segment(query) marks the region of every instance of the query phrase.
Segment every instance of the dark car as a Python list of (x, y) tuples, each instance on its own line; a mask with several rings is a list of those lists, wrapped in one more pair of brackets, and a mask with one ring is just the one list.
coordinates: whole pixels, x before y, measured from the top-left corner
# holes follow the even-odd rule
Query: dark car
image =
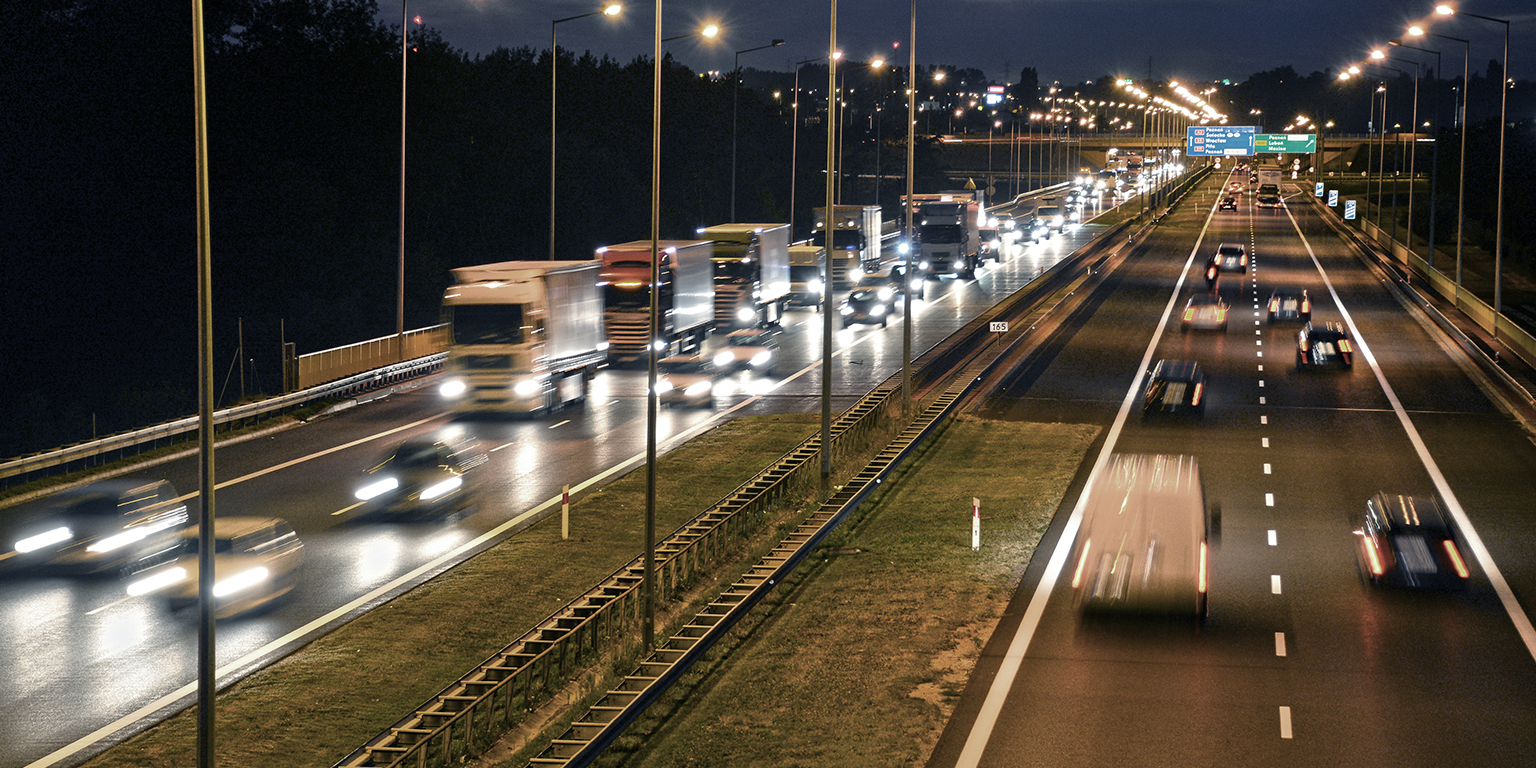
[(1023, 237), (1032, 242), (1047, 240), (1052, 236), (1051, 227), (1050, 223), (1036, 216), (1031, 216), (1026, 223), (1022, 226)]
[(1238, 209), (1236, 198), (1232, 196), (1225, 196), (1220, 201), (1218, 205), (1218, 210), (1224, 210), (1237, 211)]
[(1285, 207), (1283, 200), (1279, 195), (1259, 195), (1256, 200), (1256, 207), (1260, 208), (1277, 209)]
[(179, 532), (191, 523), (186, 505), (176, 499), (178, 494), (170, 482), (119, 479), (96, 482), (57, 494), (37, 513), (24, 515), (19, 524), (8, 527), (2, 560), (11, 560), (12, 565), (43, 567), (81, 573), (128, 572), (161, 556), (172, 556), (179, 545)]
[(489, 458), (470, 441), (441, 440), (425, 437), (405, 440), (383, 456), (379, 462), (367, 469), (354, 494), (355, 498), (365, 505), (365, 511), (379, 514), (420, 515), (447, 513), (467, 508), (470, 502), (465, 474)]
[(885, 328), (891, 316), (895, 314), (898, 294), (887, 278), (872, 276), (866, 278), (852, 289), (840, 310), (843, 328), (855, 324), (878, 324)]
[(724, 345), (713, 358), (713, 364), (722, 371), (747, 370), (760, 373), (771, 374), (777, 363), (779, 352), (779, 346), (776, 332), (763, 329), (742, 329), (727, 334)]
[(1298, 371), (1327, 367), (1352, 368), (1354, 352), (1352, 342), (1347, 330), (1340, 324), (1331, 322), (1320, 325), (1308, 322), (1298, 334), (1297, 365)]
[(1243, 245), (1237, 243), (1221, 242), (1213, 258), (1222, 272), (1240, 272), (1244, 273), (1248, 272), (1249, 257)]
[(1190, 298), (1182, 315), (1182, 329), (1186, 331), (1191, 330), (1214, 330), (1224, 332), (1228, 329), (1229, 306), (1216, 293), (1196, 293)]
[(1148, 374), (1148, 382), (1144, 393), (1143, 412), (1144, 418), (1159, 414), (1203, 417), (1205, 409), (1205, 385), (1203, 371), (1197, 362), (1185, 360), (1159, 360)]
[(1469, 577), (1469, 570), (1456, 542), (1455, 529), (1434, 498), (1378, 492), (1369, 499), (1359, 530), (1355, 530), (1358, 562), (1363, 576), (1376, 584), (1410, 587), (1463, 587)]
[(993, 227), (979, 228), (980, 245), (978, 251), (978, 259), (984, 261), (990, 260), (995, 262), (1001, 260), (1003, 243), (1000, 229)]
[(1272, 292), (1267, 305), (1267, 322), (1272, 323), (1282, 321), (1299, 321), (1304, 323), (1311, 322), (1311, 305), (1307, 290), (1287, 287), (1277, 289)]

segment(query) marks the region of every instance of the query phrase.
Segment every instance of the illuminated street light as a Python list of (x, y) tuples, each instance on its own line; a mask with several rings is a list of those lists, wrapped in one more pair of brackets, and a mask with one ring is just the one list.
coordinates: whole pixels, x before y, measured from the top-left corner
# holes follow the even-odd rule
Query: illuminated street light
[(730, 201), (730, 222), (736, 222), (736, 183), (738, 119), (738, 105), (741, 74), (739, 60), (741, 54), (762, 50), (782, 45), (785, 41), (781, 39), (773, 39), (769, 44), (746, 49), (735, 52), (735, 62), (733, 72), (733, 105), (732, 138), (731, 188)]
[(559, 23), (600, 15), (615, 17), (621, 13), (623, 7), (618, 3), (607, 3), (600, 10), (559, 19), (553, 20), (551, 24), (551, 113), (550, 153), (549, 222), (549, 260), (555, 260), (556, 142), (556, 105), (558, 58), (558, 50), (556, 42), (556, 28)]

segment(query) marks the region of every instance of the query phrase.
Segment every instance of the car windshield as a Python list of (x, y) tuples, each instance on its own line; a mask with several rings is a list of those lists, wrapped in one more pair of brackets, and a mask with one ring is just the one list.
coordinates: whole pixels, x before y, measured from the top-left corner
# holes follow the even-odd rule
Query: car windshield
[(398, 466), (408, 468), (420, 468), (438, 466), (439, 448), (434, 444), (417, 444), (407, 443), (401, 445), (395, 454), (393, 461)]
[(671, 374), (692, 373), (697, 373), (703, 371), (703, 359), (687, 359), (685, 360), (667, 360), (657, 361), (658, 372)]

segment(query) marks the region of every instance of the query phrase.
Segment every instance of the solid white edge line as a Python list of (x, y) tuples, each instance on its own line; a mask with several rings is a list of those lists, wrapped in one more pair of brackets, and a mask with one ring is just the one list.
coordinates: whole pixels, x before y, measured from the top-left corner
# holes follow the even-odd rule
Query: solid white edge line
[(1444, 500), (1480, 566), (1484, 571), (1532, 658), (1536, 660), (1536, 629), (1511, 590), (1438, 466), (1375, 359), (1369, 347), (1361, 336), (1350, 314), (1340, 300), (1332, 283), (1295, 218), (1287, 208), (1287, 214), (1349, 329), (1354, 340), (1370, 367), (1440, 496)]
[(1088, 491), (1107, 463), (1141, 388), (1141, 383), (1175, 307), (1187, 275), (1192, 267), (1216, 210), (1214, 201), (1147, 348), (1132, 384), (1125, 397), (1078, 499), (1047, 564), (1046, 568), (1004, 656), (1002, 663), (968, 735), (956, 764), (958, 768), (970, 768), (979, 764), (1006, 699), (1064, 564), (1070, 553), (1085, 510)]

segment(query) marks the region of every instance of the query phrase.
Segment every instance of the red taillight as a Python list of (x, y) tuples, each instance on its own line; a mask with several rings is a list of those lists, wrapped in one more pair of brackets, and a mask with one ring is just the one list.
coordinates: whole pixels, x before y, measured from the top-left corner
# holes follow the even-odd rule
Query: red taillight
[(1348, 339), (1339, 339), (1337, 344), (1342, 353), (1349, 354), (1353, 352), (1352, 347)]
[(1304, 314), (1310, 314), (1310, 299), (1304, 299), (1301, 303), (1301, 312)]
[(1374, 540), (1371, 536), (1363, 536), (1364, 544), (1370, 570), (1373, 575), (1378, 576), (1383, 575), (1383, 565)]
[(1225, 309), (1219, 309), (1216, 311), (1216, 315), (1218, 322), (1226, 323), (1226, 318), (1227, 312)]
[(1199, 406), (1203, 393), (1203, 381), (1195, 385), (1192, 396), (1191, 405), (1194, 406)]
[(1217, 276), (1218, 270), (1215, 265), (1211, 265), (1206, 272), (1206, 280), (1215, 280)]
[(1075, 589), (1080, 586), (1082, 573), (1088, 556), (1091, 545), (1091, 538), (1085, 541), (1082, 553), (1078, 564), (1076, 568), (1072, 582), (1072, 587)]
[(1280, 299), (1272, 299), (1267, 310), (1271, 313), (1275, 313), (1279, 311), (1280, 305)]
[(1203, 594), (1207, 593), (1207, 582), (1208, 558), (1207, 543), (1203, 540), (1200, 545), (1200, 560), (1199, 565), (1198, 588), (1199, 593)]
[(1248, 258), (1246, 254), (1245, 254), (1240, 257), (1240, 266), (1246, 267), (1248, 263)]
[(1452, 540), (1448, 539), (1443, 541), (1443, 545), (1450, 559), (1454, 569), (1461, 578), (1465, 579), (1469, 577), (1469, 572), (1457, 548)]
[(1190, 308), (1185, 311), (1183, 318), (1184, 322), (1192, 322), (1195, 314), (1195, 309)]

